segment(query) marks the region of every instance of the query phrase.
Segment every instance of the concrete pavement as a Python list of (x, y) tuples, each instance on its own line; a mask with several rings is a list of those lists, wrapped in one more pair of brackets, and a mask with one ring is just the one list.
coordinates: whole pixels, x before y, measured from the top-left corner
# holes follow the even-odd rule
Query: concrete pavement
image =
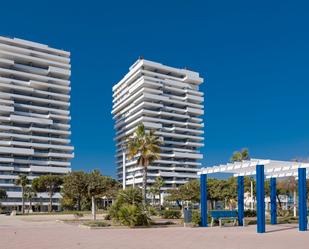
[[(183, 228), (179, 227), (169, 228), (117, 229), (105, 229), (91, 230), (72, 225), (56, 222), (57, 216), (42, 216), (16, 217), (0, 216), (0, 249), (74, 249), (136, 249), (170, 249), (174, 248), (181, 249), (206, 249), (219, 249), (223, 248), (230, 249), (285, 249), (289, 248), (302, 249), (309, 248), (309, 232), (298, 232), (297, 225), (280, 225), (267, 227), (268, 233), (264, 234), (256, 234), (256, 226), (251, 226), (245, 227)], [(62, 220), (73, 216), (61, 216)]]

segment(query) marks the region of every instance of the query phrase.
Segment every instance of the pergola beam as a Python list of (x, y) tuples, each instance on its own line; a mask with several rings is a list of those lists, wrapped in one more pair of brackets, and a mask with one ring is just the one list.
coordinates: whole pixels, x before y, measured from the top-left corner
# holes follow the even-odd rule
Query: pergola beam
[(266, 178), (276, 178), (294, 176), (298, 176), (298, 168), (309, 168), (309, 163), (294, 162), (286, 161), (271, 160), (259, 159), (251, 159), (251, 160), (239, 162), (223, 164), (217, 166), (202, 168), (199, 173), (200, 174), (226, 173), (232, 173), (235, 177), (240, 176), (247, 176), (256, 175), (256, 165), (264, 165), (265, 169), (264, 173)]

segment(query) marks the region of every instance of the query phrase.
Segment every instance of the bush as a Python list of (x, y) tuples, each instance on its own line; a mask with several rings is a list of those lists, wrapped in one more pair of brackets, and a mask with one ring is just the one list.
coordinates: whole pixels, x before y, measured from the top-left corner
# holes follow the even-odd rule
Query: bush
[(83, 213), (77, 212), (74, 213), (74, 218), (77, 219), (82, 218), (84, 216)]
[(86, 221), (88, 222), (84, 222), (83, 225), (91, 227), (106, 227), (111, 225), (107, 223), (102, 221)]
[(193, 211), (192, 214), (192, 223), (195, 225), (200, 225), (201, 223), (201, 219), (200, 212), (198, 211)]
[(255, 220), (250, 220), (246, 222), (248, 226), (249, 225), (256, 225), (257, 223), (257, 221)]
[(247, 217), (256, 217), (256, 211), (254, 210), (245, 210), (244, 212), (244, 216)]
[(111, 220), (111, 216), (112, 215), (108, 214), (104, 216), (104, 219), (107, 220)]
[(121, 206), (118, 212), (118, 218), (121, 224), (132, 227), (139, 226), (148, 226), (150, 223), (150, 219), (147, 215), (142, 209), (141, 207), (136, 205), (125, 204)]
[(150, 215), (154, 216), (158, 214), (158, 213), (157, 209), (151, 206), (149, 206), (148, 205), (147, 210), (149, 214)]
[(136, 188), (137, 189), (129, 188), (119, 192), (115, 202), (108, 210), (108, 217), (124, 225), (132, 227), (137, 226), (148, 226), (150, 223), (150, 219), (147, 214), (143, 209), (141, 202), (142, 202), (142, 194), (140, 189)]
[(179, 219), (181, 216), (181, 212), (178, 210), (165, 210), (161, 212), (161, 217), (167, 219)]

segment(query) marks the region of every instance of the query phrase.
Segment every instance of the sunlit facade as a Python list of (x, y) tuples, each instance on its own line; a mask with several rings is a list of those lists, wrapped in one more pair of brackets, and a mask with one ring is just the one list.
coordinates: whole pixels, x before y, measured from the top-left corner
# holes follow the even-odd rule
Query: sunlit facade
[[(71, 73), (70, 58), (70, 53), (41, 44), (14, 38), (0, 37), (0, 188), (5, 189), (8, 195), (8, 199), (0, 201), (2, 206), (16, 207), (21, 208), (21, 188), (13, 183), (19, 174), (26, 174), (30, 180), (43, 174), (67, 174), (70, 170), (70, 160), (74, 156), (70, 138), (70, 77)], [(37, 198), (32, 201), (34, 205), (46, 206), (48, 202), (47, 194), (38, 194)], [(59, 194), (55, 194), (54, 200), (58, 206)]]
[[(139, 123), (143, 123), (147, 130), (153, 129), (157, 135), (161, 137), (163, 143), (161, 147), (160, 159), (151, 164), (148, 169), (148, 184), (154, 183), (156, 177), (161, 176), (165, 184), (162, 190), (170, 189), (183, 184), (193, 179), (197, 178), (197, 172), (201, 165), (200, 161), (203, 157), (199, 150), (204, 144), (203, 129), (204, 125), (201, 117), (204, 113), (203, 106), (204, 97), (199, 88), (203, 81), (198, 73), (190, 70), (171, 67), (143, 59), (138, 59), (130, 68), (128, 73), (113, 88), (113, 108), (112, 112), (115, 122), (115, 132), (117, 173), (118, 179), (127, 186), (137, 185), (141, 185), (142, 181), (142, 168), (138, 166), (136, 160), (128, 161), (125, 148), (125, 139), (134, 132)], [(123, 171), (123, 165), (125, 165), (125, 171)]]

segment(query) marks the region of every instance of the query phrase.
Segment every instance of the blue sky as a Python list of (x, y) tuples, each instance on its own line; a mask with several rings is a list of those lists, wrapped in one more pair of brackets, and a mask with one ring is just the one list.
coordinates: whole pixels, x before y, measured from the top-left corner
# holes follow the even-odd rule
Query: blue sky
[(204, 165), (211, 165), (227, 161), (233, 151), (246, 147), (250, 150), (252, 157), (278, 159), (309, 158), (309, 111), (308, 104), (309, 82), (308, 78), (309, 58), (309, 34), (308, 30), (309, 18), (309, 3), (305, 1), (237, 1), (185, 1), (181, 0), (169, 1), (57, 1), (5, 1), (1, 2), (0, 35), (27, 39), (72, 51), (72, 138), (76, 156), (72, 163), (73, 169), (85, 169), (100, 168), (104, 174), (115, 175), (114, 159), (113, 122), (110, 112), (112, 104), (112, 86), (128, 71), (128, 67), (141, 55), (148, 59), (157, 61), (176, 67), (188, 67), (199, 72), (207, 80), (202, 88), (205, 93), (205, 132)]

